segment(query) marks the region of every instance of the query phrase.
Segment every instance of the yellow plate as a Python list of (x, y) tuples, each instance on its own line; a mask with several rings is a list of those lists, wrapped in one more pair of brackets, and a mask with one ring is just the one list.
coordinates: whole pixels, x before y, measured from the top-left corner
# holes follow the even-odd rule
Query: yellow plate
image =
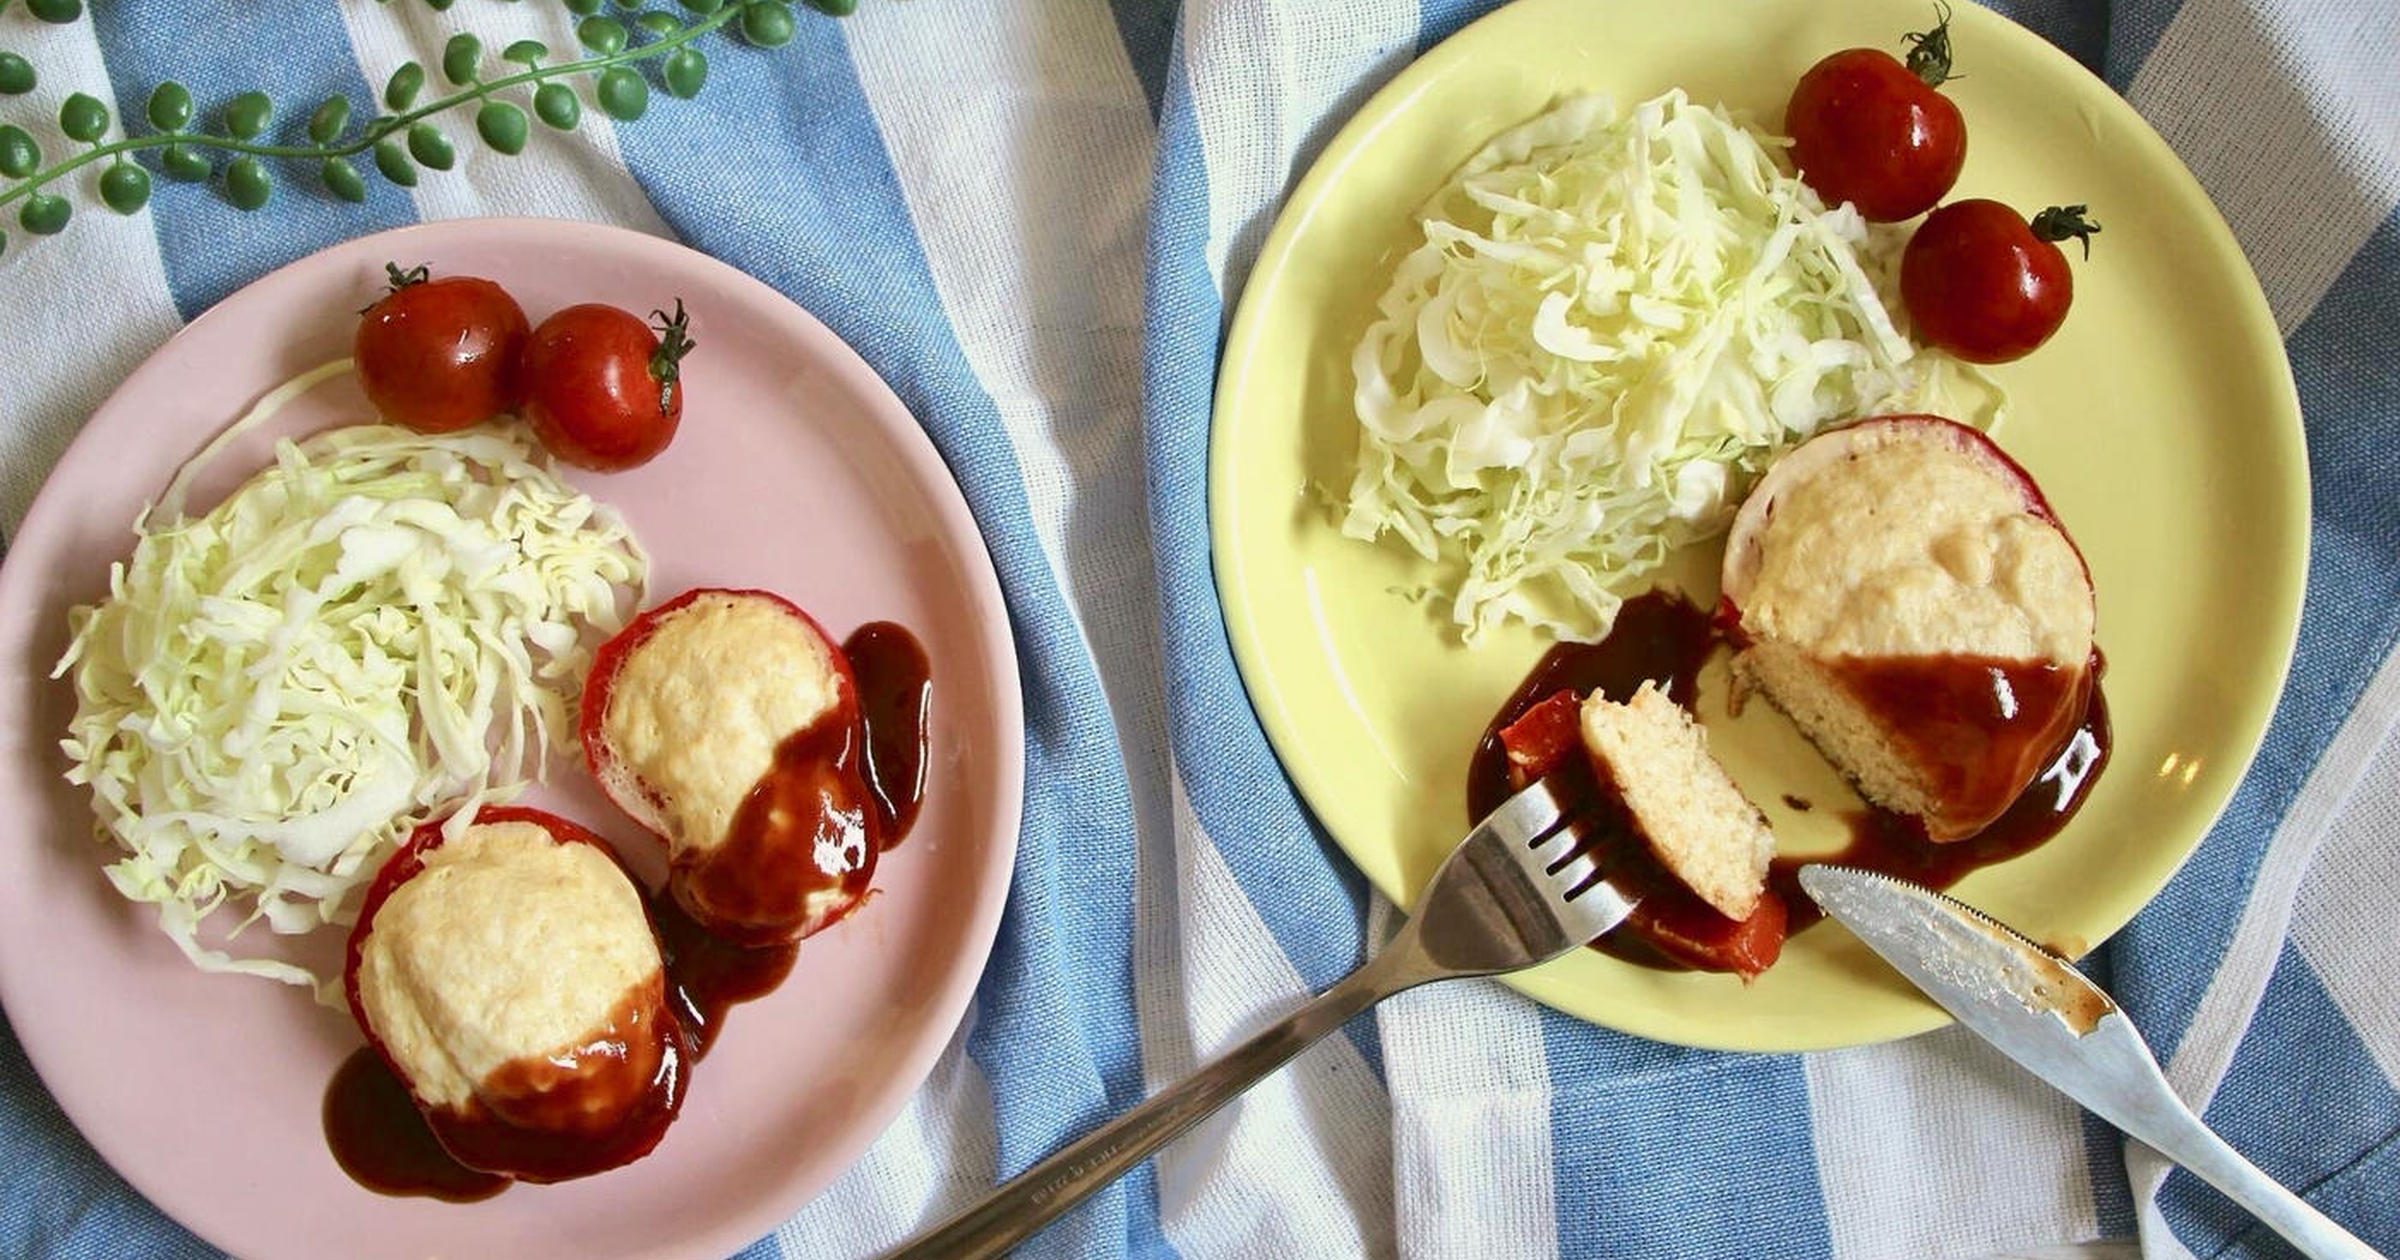
[[(1968, 877), (1956, 894), (2077, 956), (2125, 924), (2193, 850), (2237, 784), (2265, 728), (2291, 656), (2305, 572), (2309, 496), (2302, 428), (2281, 342), (2249, 268), (2206, 196), (2155, 133), (2104, 84), (2044, 41), (1989, 12), (1962, 3), (1952, 28), (1962, 77), (1949, 85), (1971, 135), (1957, 197), (1992, 196), (2030, 212), (2050, 203), (2086, 202), (2103, 225), (2060, 336), (2001, 374), (2016, 408), (1998, 439), (2033, 472), (2087, 555), (2097, 589), (2116, 755), (2081, 814), (2046, 848)], [(1215, 566), (1232, 644), (1255, 707), (1286, 768), (1324, 825), (1378, 888), (1406, 905), (1465, 826), (1464, 767), (1482, 727), (1546, 645), (1518, 629), (1466, 650), (1438, 615), (1397, 593), (1425, 579), (1403, 547), (1342, 539), (1316, 488), (1346, 491), (1355, 444), (1348, 362), (1393, 262), (1414, 240), (1413, 210), (1485, 139), (1571, 91), (1603, 91), (1625, 105), (1677, 86), (1777, 126), (1791, 83), (1822, 53), (1860, 44), (1898, 50), (1900, 34), (1928, 24), (1920, 0), (1686, 0), (1670, 5), (1523, 0), (1473, 25), (1402, 72), (1344, 127), (1293, 193), (1258, 259), (1226, 345), (1213, 424), (1211, 511)], [(1861, 1044), (1930, 1030), (1947, 1019), (1834, 925), (1795, 935), (1776, 967), (1750, 987), (1726, 976), (1650, 971), (1583, 950), (1511, 981), (1539, 1001), (1612, 1028), (1694, 1046), (1776, 1051)], [(1729, 768), (1768, 812), (1787, 855), (1837, 847), (1850, 794), (1766, 705), (1727, 720), (1721, 661), (1703, 676), (1700, 709)], [(1671, 578), (1713, 601), (1716, 546), (1677, 556)], [(1804, 814), (1780, 803), (1788, 791), (1816, 804)]]

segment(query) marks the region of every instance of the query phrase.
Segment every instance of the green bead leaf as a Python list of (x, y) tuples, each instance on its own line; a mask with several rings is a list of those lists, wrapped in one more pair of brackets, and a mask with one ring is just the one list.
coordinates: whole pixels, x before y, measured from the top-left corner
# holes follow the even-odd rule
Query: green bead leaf
[(311, 115), (307, 131), (312, 144), (327, 145), (336, 140), (347, 126), (351, 108), (350, 103), (345, 95), (335, 95), (325, 100)]
[(387, 82), (384, 93), (384, 101), (387, 108), (395, 112), (406, 110), (413, 104), (424, 85), (425, 75), (423, 67), (415, 61), (408, 61), (401, 64), (393, 73)]
[(109, 112), (103, 103), (91, 95), (79, 92), (69, 95), (62, 104), (58, 118), (60, 129), (68, 138), (85, 143), (97, 143), (106, 132), (109, 122)]
[(0, 233), (0, 255), (4, 255), (6, 247), (7, 241), (6, 237), (4, 233)]
[(181, 130), (190, 122), (193, 115), (193, 99), (188, 89), (178, 82), (169, 80), (156, 85), (146, 104), (145, 114), (151, 126), (160, 131), (169, 132)]
[(20, 212), (19, 223), (28, 233), (45, 236), (55, 234), (64, 229), (72, 214), (72, 206), (64, 197), (47, 194), (36, 194), (25, 201)]
[(575, 127), (579, 120), (581, 108), (580, 100), (573, 90), (560, 83), (543, 83), (537, 90), (534, 99), (535, 112), (547, 126), (560, 130), (569, 130)]
[(840, 17), (849, 16), (855, 12), (858, 0), (805, 0), (811, 7), (830, 16)]
[(661, 10), (641, 13), (634, 19), (635, 25), (652, 36), (661, 38), (678, 33), (683, 29), (682, 23), (670, 13)]
[(227, 130), (235, 138), (245, 140), (252, 139), (263, 133), (272, 115), (273, 105), (271, 99), (262, 91), (251, 91), (240, 94), (226, 105), (224, 119)]
[(754, 45), (764, 48), (780, 47), (790, 42), (796, 31), (794, 16), (788, 5), (772, 0), (755, 0), (744, 8), (740, 21), (744, 38)]
[(26, 8), (36, 18), (52, 24), (69, 24), (79, 19), (83, 12), (82, 0), (27, 0)]
[(687, 46), (670, 53), (662, 68), (662, 80), (666, 91), (673, 96), (686, 99), (696, 96), (705, 85), (708, 69), (707, 59), (698, 49)]
[(225, 175), (225, 188), (228, 200), (240, 210), (252, 211), (263, 207), (271, 198), (272, 184), (265, 166), (256, 157), (245, 155), (228, 164)]
[(29, 176), (41, 165), (41, 151), (33, 136), (20, 126), (0, 124), (0, 176), (19, 179)]
[(503, 60), (531, 67), (536, 66), (550, 51), (547, 45), (538, 40), (522, 39), (507, 45), (500, 55)]
[(578, 39), (588, 49), (602, 55), (612, 55), (622, 51), (627, 45), (629, 35), (624, 23), (612, 17), (594, 15), (578, 23), (577, 30)]
[(105, 204), (122, 215), (130, 215), (139, 211), (148, 201), (152, 186), (149, 174), (138, 165), (121, 160), (103, 172), (100, 182), (101, 197)]
[(706, 16), (714, 13), (723, 7), (724, 0), (679, 0), (682, 7), (695, 15)]
[(446, 11), (452, 6), (453, 0), (426, 0), (428, 7), (438, 12)]
[(601, 6), (601, 0), (564, 0), (565, 7), (572, 13), (579, 16), (587, 16), (597, 13)]
[(476, 127), (479, 135), (488, 146), (501, 154), (514, 155), (523, 151), (528, 139), (529, 123), (522, 110), (505, 101), (491, 100), (482, 105), (476, 116)]
[(161, 169), (171, 178), (183, 182), (201, 182), (207, 180), (213, 172), (210, 159), (202, 150), (186, 145), (170, 145), (160, 153)]
[(398, 140), (387, 138), (377, 142), (374, 149), (374, 161), (379, 172), (392, 183), (404, 187), (414, 187), (418, 181), (418, 176), (406, 150)]
[(437, 170), (449, 170), (455, 164), (455, 151), (451, 142), (442, 131), (429, 122), (419, 122), (410, 127), (407, 138), (408, 149), (411, 156), (424, 166)]
[(454, 85), (465, 86), (476, 80), (483, 49), (480, 39), (471, 33), (462, 32), (452, 36), (445, 45), (442, 57), (442, 67), (445, 78)]
[(363, 202), (366, 198), (366, 187), (363, 177), (353, 165), (344, 159), (329, 157), (320, 163), (320, 177), (326, 188), (336, 196), (350, 202)]
[(613, 118), (622, 121), (636, 121), (646, 112), (648, 101), (648, 83), (642, 76), (621, 65), (604, 71), (596, 86), (595, 95), (602, 109)]
[(0, 95), (16, 96), (31, 92), (37, 84), (38, 76), (30, 61), (15, 52), (0, 51)]

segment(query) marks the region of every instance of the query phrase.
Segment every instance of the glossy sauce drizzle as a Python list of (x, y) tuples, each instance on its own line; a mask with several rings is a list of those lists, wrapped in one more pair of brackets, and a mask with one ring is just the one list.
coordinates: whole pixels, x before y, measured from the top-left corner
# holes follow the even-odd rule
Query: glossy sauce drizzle
[[(444, 1140), (473, 1157), (481, 1147), (471, 1125), (445, 1121), (440, 1138), (376, 1050), (363, 1046), (343, 1062), (328, 1085), (323, 1106), (324, 1130), (337, 1162), (357, 1183), (380, 1193), (472, 1202), (499, 1194), (512, 1179), (465, 1166), (444, 1147)], [(927, 656), (913, 635), (895, 623), (863, 625), (844, 646), (858, 683), (859, 707), (850, 752), (869, 791), (857, 826), (874, 829), (883, 849), (896, 844), (912, 829), (923, 799), (930, 690)], [(678, 1027), (659, 1065), (670, 1116), (694, 1063), (710, 1049), (730, 1007), (772, 992), (790, 972), (797, 957), (797, 941), (749, 949), (708, 932), (671, 896), (661, 892), (645, 897), (665, 962), (665, 1005)], [(813, 726), (785, 746), (823, 735)]]
[(860, 710), (866, 741), (865, 779), (881, 821), (880, 836), (884, 850), (897, 846), (913, 827), (925, 787), (927, 730), (931, 704), (930, 667), (924, 648), (908, 630), (892, 622), (872, 622), (858, 628), (843, 645), (858, 687)]
[(1822, 918), (1822, 912), (1798, 889), (1797, 868), (1812, 862), (1830, 862), (1883, 872), (1937, 890), (1949, 888), (1972, 871), (2028, 853), (2054, 837), (2081, 808), (2111, 755), (2112, 735), (2104, 692), (2097, 680), (2103, 665), (2096, 655), (2092, 670), (2094, 679), (2085, 713), (2062, 747), (2027, 788), (1997, 819), (1971, 838), (1945, 843), (1930, 842), (1918, 821), (1867, 805), (1847, 812), (1851, 838), (1842, 851), (1803, 858), (1777, 857), (1770, 870), (1770, 885), (1783, 895), (1790, 910), (1790, 928), (1795, 931)]

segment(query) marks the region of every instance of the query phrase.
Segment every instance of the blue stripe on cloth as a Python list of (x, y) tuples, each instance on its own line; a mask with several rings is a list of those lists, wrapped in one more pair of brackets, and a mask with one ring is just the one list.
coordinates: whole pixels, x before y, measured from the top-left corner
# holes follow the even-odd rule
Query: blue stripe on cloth
[[(730, 52), (712, 64), (710, 92), (680, 107), (704, 114), (674, 128), (622, 127), (618, 138), (629, 168), (679, 238), (764, 280), (815, 313), (880, 372), (925, 427), (962, 486), (1002, 575), (1026, 686), (1026, 795), (1016, 874), (967, 1049), (988, 1076), (997, 1108), (1000, 1175), (1012, 1175), (1141, 1097), (1143, 1087), (1132, 985), (1133, 821), (1116, 730), (1078, 631), (1038, 542), (1015, 453), (991, 397), (974, 375), (949, 325), (878, 126), (836, 24), (809, 18), (786, 50)], [(1029, 1258), (1170, 1255), (1158, 1229), (1155, 1177), (1147, 1163), (1022, 1250)]]
[[(154, 86), (172, 77), (189, 87), (200, 112), (213, 126), (221, 106), (243, 90), (266, 91), (282, 110), (262, 138), (270, 142), (304, 142), (307, 118), (317, 102), (339, 92), (350, 97), (357, 120), (373, 116), (379, 94), (362, 78), (338, 6), (313, 4), (276, 5), (270, 38), (263, 37), (266, 20), (251, 0), (186, 0), (168, 5), (98, 4), (89, 9), (120, 111), (137, 120)], [(324, 190), (313, 165), (265, 158), (275, 188), (269, 209), (245, 214), (224, 198), (221, 178), (207, 185), (182, 184), (159, 175), (153, 162), (153, 219), (173, 300), (186, 321), (265, 272), (347, 239), (418, 220), (413, 199), (360, 164), (370, 187), (365, 205), (342, 202)]]
[(1767, 1254), (1786, 1260), (1831, 1256), (1832, 1242), (1816, 1165), (1808, 1092), (1797, 1057), (1728, 1054), (1675, 1047), (1603, 1030), (1544, 1007), (1540, 1014), (1552, 1088), (1552, 1140), (1561, 1260), (1701, 1260)]
[(2220, 958), (2235, 929), (2266, 846), (2297, 793), (2375, 670), (2391, 653), (2400, 622), (2400, 456), (2400, 362), (2389, 349), (2400, 344), (2400, 309), (2389, 296), (2400, 289), (2400, 213), (2383, 222), (2287, 344), (2305, 418), (2314, 512), (2304, 613), (2292, 671), (2256, 762), (2200, 850), (2157, 899), (2111, 944), (2118, 995), (2153, 1044), (2169, 1056), (2180, 1043), (2214, 971), (2191, 960)]
[(1420, 56), (1475, 19), (1501, 6), (1500, 0), (1419, 0), (1419, 30), (1416, 47)]
[(2121, 95), (2128, 88), (2180, 10), (2184, 0), (2113, 0), (2109, 4), (2092, 6), (2106, 12), (2108, 30), (2104, 77)]
[(1174, 36), (1178, 5), (1174, 0), (1108, 0), (1119, 32), (1155, 120), (1161, 113), (1170, 61), (1175, 59), (1178, 42)]
[[(2305, 1062), (2295, 1062), (2286, 1044), (2254, 1036), (2238, 1052), (2206, 1113), (2211, 1126), (2271, 1176), (2362, 1233), (2364, 1240), (2386, 1254), (2400, 1254), (2400, 1217), (2390, 1211), (2394, 1167), (2400, 1163), (2400, 1096), (2296, 948), (2286, 944), (2253, 1022), (2256, 1030), (2306, 1033)], [(2287, 1257), (2294, 1254), (2245, 1211), (2180, 1168), (2171, 1173), (2160, 1193), (2160, 1210), (2179, 1240), (2197, 1256)]]
[(4, 1017), (0, 1017), (0, 1204), (0, 1256), (78, 1260), (139, 1254), (146, 1260), (212, 1260), (220, 1254), (172, 1222), (128, 1186), (81, 1137), (40, 1083)]
[[(2096, 74), (2102, 73), (2108, 50), (2112, 16), (2109, 5), (2083, 0), (1988, 0), (1988, 6), (2061, 48)], [(1955, 70), (1963, 76), (1974, 72), (1974, 50), (1970, 46), (1954, 48)]]
[(780, 1245), (772, 1235), (757, 1241), (734, 1256), (730, 1260), (782, 1260), (782, 1250)]
[[(1210, 208), (1204, 153), (1181, 59), (1170, 67), (1160, 131), (1145, 332), (1145, 402), (1148, 484), (1173, 753), (1188, 799), (1202, 827), (1285, 954), (1311, 988), (1324, 989), (1358, 964), (1362, 957), (1366, 886), (1354, 867), (1334, 853), (1302, 809), (1261, 731), (1233, 661), (1214, 584), (1208, 533), (1209, 436), (1221, 306), (1205, 262)], [(1350, 1024), (1351, 1038), (1380, 1074), (1380, 1045), (1366, 1020)]]

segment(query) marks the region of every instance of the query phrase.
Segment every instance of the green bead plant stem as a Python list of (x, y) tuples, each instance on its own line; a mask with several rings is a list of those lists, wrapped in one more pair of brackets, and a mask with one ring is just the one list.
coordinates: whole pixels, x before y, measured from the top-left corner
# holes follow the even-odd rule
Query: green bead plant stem
[[(403, 166), (408, 160), (401, 143), (421, 120), (509, 88), (593, 72), (669, 55), (694, 40), (735, 20), (746, 10), (742, 4), (727, 4), (676, 33), (653, 42), (579, 60), (537, 67), (472, 85), (406, 111), (375, 119), (351, 140), (336, 144), (287, 145), (180, 131), (129, 137), (89, 148), (0, 191), (0, 208), (23, 199), (51, 200), (40, 189), (79, 169), (126, 153), (169, 146), (204, 147), (257, 157), (339, 159), (374, 151), (378, 167), (389, 177), (393, 168), (384, 162), (386, 143)], [(264, 195), (264, 180), (243, 190)], [(414, 184), (414, 171), (393, 182)]]

